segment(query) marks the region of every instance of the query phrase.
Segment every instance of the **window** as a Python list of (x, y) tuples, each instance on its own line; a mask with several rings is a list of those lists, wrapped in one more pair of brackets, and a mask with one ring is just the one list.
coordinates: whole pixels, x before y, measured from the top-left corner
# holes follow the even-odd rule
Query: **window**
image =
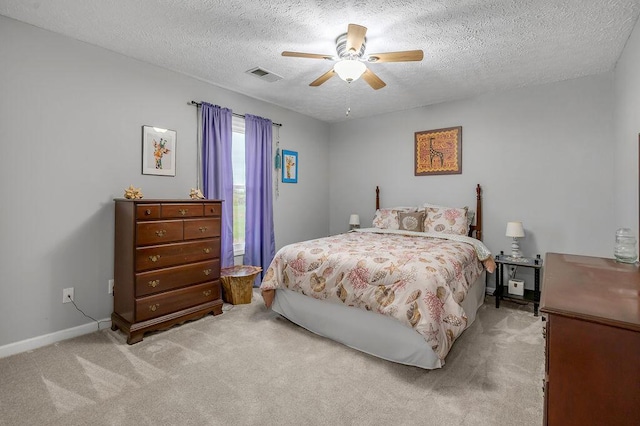
[(245, 124), (244, 119), (234, 116), (232, 120), (232, 157), (233, 179), (233, 240), (234, 256), (243, 255), (245, 246), (245, 226), (246, 204), (245, 165)]

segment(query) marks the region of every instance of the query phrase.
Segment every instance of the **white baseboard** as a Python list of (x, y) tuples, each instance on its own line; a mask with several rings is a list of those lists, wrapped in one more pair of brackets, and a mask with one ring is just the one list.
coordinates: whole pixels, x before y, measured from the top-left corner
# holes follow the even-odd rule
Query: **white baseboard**
[(87, 323), (79, 326), (32, 338), (21, 341), (8, 344), (0, 347), (0, 358), (10, 356), (15, 354), (32, 350), (71, 338), (91, 333), (103, 328), (111, 327), (111, 320), (108, 318), (100, 320), (99, 325), (94, 322)]
[(490, 296), (493, 296), (496, 289), (494, 288), (496, 287), (486, 287), (485, 293)]

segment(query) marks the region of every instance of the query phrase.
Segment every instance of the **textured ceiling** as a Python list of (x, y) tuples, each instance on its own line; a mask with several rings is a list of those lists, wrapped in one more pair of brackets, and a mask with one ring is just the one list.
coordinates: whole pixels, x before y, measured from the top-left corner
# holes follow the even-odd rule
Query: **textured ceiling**
[[(0, 14), (150, 63), (180, 72), (253, 97), (329, 122), (344, 121), (347, 101), (351, 108), (351, 119), (469, 97), (487, 92), (563, 80), (613, 70), (640, 12), (640, 0), (393, 0), (379, 1), (295, 0), (288, 1), (206, 0), (0, 0)], [(374, 92), (362, 79), (350, 84), (335, 77), (319, 87), (309, 87), (309, 83), (333, 67), (327, 60), (281, 57), (282, 50), (327, 54), (335, 54), (335, 38), (346, 31), (349, 22), (368, 27), (366, 53), (421, 49), (426, 53), (423, 62), (367, 64), (388, 85)], [(284, 78), (270, 84), (244, 72), (258, 66)]]

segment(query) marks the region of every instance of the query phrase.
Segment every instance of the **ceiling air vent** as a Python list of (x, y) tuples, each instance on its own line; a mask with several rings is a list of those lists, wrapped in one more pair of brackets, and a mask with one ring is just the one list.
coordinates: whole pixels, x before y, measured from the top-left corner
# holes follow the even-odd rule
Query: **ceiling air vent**
[(282, 79), (283, 77), (259, 67), (251, 69), (245, 72), (267, 82), (274, 82)]

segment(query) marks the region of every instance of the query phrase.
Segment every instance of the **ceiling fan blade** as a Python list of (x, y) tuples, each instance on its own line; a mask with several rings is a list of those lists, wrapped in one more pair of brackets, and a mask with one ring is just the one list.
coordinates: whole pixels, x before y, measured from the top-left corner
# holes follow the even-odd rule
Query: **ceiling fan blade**
[(374, 73), (369, 69), (365, 69), (367, 70), (363, 73), (362, 78), (375, 90), (377, 90), (382, 88), (386, 86), (386, 83), (385, 83)]
[(308, 85), (315, 87), (319, 86), (325, 82), (336, 74), (334, 70), (332, 69), (322, 75), (311, 83)]
[(325, 59), (332, 60), (333, 56), (330, 55), (316, 54), (299, 52), (283, 51), (281, 56), (292, 57), (308, 58), (315, 59)]
[(370, 54), (369, 57), (369, 62), (399, 62), (416, 61), (420, 61), (424, 58), (424, 54), (422, 50), (412, 50), (408, 51), (403, 51), (382, 53)]
[(356, 24), (349, 24), (348, 26), (346, 48), (347, 52), (351, 52), (355, 53), (359, 52), (361, 48), (364, 41), (367, 28)]

